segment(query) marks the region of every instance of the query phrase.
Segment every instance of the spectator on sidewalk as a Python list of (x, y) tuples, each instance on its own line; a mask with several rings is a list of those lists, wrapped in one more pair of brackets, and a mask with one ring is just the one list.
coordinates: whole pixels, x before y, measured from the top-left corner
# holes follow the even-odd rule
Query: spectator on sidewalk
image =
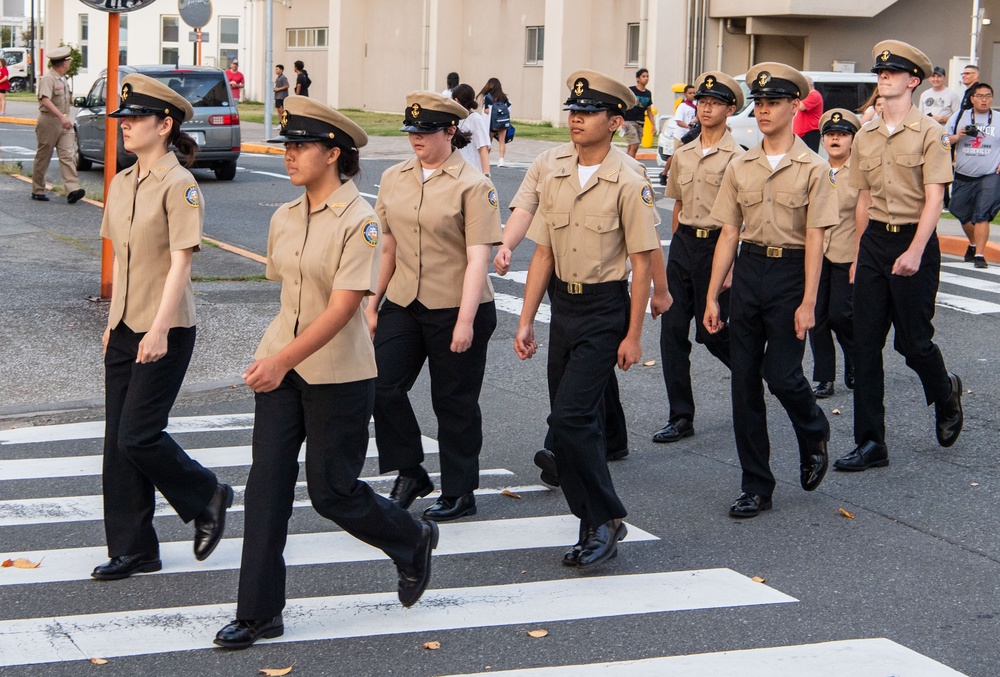
[(243, 75), (238, 69), (238, 60), (234, 59), (230, 64), (230, 68), (224, 72), (229, 83), (233, 98), (236, 103), (240, 103), (241, 93), (245, 86), (245, 79)]
[(307, 71), (305, 70), (303, 61), (297, 60), (293, 63), (296, 76), (295, 94), (302, 96), (309, 96), (309, 89), (312, 83)]
[[(686, 85), (683, 94), (683, 101), (676, 107), (674, 119), (676, 126), (674, 133), (674, 151), (680, 150), (683, 144), (681, 140), (691, 129), (691, 125), (697, 120), (697, 111), (694, 99), (696, 91), (694, 85)], [(667, 177), (672, 163), (673, 153), (666, 160), (665, 165), (659, 177), (660, 185), (667, 185)]]
[(637, 98), (637, 105), (624, 113), (627, 149), (627, 155), (635, 157), (643, 136), (645, 118), (648, 118), (654, 137), (657, 133), (656, 124), (652, 111), (652, 91), (646, 88), (649, 78), (648, 68), (641, 68), (636, 73), (636, 85), (629, 88)]
[(469, 111), (468, 117), (459, 121), (459, 131), (470, 134), (470, 143), (458, 150), (468, 163), (483, 173), (486, 177), (490, 176), (489, 156), (491, 148), (491, 142), (488, 117), (475, 111), (478, 106), (474, 90), (469, 84), (457, 84), (452, 90), (451, 98)]
[(797, 112), (793, 121), (793, 130), (796, 135), (803, 139), (808, 147), (818, 153), (820, 140), (819, 121), (823, 113), (824, 102), (821, 94), (815, 88), (811, 77), (805, 77), (810, 89), (804, 99), (798, 102)]
[(284, 107), (284, 101), (289, 94), (290, 85), (286, 76), (284, 76), (284, 66), (278, 63), (275, 67), (274, 98), (276, 110), (280, 117)]
[(932, 86), (919, 97), (919, 107), (921, 114), (929, 116), (942, 125), (946, 124), (951, 117), (960, 110), (962, 97), (944, 85), (946, 72), (944, 68), (936, 65), (929, 79)]
[(446, 83), (446, 88), (442, 92), (442, 96), (448, 98), (452, 98), (453, 96), (454, 89), (460, 85), (460, 78), (458, 72), (451, 72), (447, 74)]

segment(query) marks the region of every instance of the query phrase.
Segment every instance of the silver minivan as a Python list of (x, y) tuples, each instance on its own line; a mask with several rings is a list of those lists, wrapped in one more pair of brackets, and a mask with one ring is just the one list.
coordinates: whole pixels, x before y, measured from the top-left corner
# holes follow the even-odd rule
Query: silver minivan
[[(152, 66), (121, 66), (119, 73), (119, 83), (129, 73), (139, 73), (156, 79), (182, 95), (190, 102), (194, 110), (194, 118), (182, 124), (182, 130), (194, 138), (199, 147), (193, 168), (211, 168), (219, 180), (231, 180), (235, 177), (241, 148), (241, 137), (238, 111), (223, 70), (210, 67), (181, 67), (156, 65)], [(80, 109), (75, 121), (78, 147), (78, 170), (90, 169), (92, 163), (104, 164), (104, 151), (106, 108), (106, 70), (93, 85), (87, 96), (75, 98), (73, 104)], [(124, 149), (120, 127), (118, 131), (117, 160), (118, 170), (134, 164), (136, 157)]]

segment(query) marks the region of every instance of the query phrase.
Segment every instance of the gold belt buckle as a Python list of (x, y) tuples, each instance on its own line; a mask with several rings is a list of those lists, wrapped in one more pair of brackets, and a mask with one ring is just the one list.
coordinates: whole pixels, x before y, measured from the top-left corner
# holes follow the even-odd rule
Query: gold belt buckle
[(902, 230), (901, 226), (889, 224), (887, 223), (885, 227), (887, 232), (894, 233), (898, 233)]
[(705, 239), (709, 237), (710, 231), (706, 229), (696, 228), (694, 230), (695, 237), (701, 239)]
[(782, 258), (783, 253), (783, 249), (780, 247), (767, 246), (766, 251), (766, 256), (769, 258)]
[(574, 282), (568, 282), (567, 285), (567, 293), (574, 295), (578, 295), (583, 293), (583, 287), (582, 283)]

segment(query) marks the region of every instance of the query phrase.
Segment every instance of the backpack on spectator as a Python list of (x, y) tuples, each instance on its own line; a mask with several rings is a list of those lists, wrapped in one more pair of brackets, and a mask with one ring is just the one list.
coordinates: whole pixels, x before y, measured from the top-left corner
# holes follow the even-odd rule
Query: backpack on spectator
[(491, 111), (490, 130), (505, 129), (510, 126), (510, 105), (509, 101), (493, 101), (490, 107)]

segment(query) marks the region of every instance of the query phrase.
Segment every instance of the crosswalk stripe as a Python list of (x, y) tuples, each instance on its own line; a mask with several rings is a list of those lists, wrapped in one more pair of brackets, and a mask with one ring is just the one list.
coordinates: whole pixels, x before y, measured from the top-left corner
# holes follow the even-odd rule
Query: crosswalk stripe
[(678, 656), (619, 662), (472, 673), (450, 677), (644, 677), (659, 677), (663, 675), (738, 675), (742, 677), (771, 677), (782, 674), (808, 675), (812, 677), (884, 677), (888, 675), (919, 675), (923, 677), (954, 677), (962, 674), (940, 663), (885, 638), (834, 641), (812, 644)]
[(939, 291), (936, 300), (937, 305), (966, 313), (978, 315), (994, 313), (1000, 313), (1000, 304), (962, 296), (945, 293)]
[[(0, 527), (21, 526), (28, 525), (103, 520), (103, 497), (98, 495), (40, 498), (0, 501)], [(480, 488), (475, 492), (478, 497), (500, 494), (505, 490), (516, 494), (551, 491), (548, 487), (541, 485), (527, 485), (496, 488)], [(166, 501), (157, 493), (156, 498), (155, 517), (175, 514)], [(236, 495), (230, 511), (241, 512), (245, 509), (242, 502), (245, 486), (232, 486)], [(370, 483), (395, 481), (394, 477), (383, 477), (361, 478)], [(306, 507), (312, 504), (307, 500), (296, 500), (293, 507)], [(436, 500), (440, 495), (440, 491), (436, 490), (427, 497)], [(306, 488), (306, 482), (297, 482), (296, 488)], [(387, 496), (389, 492), (385, 492), (380, 495)]]
[[(494, 292), (494, 301), (498, 310), (504, 312), (517, 316), (520, 316), (523, 305), (523, 299), (519, 297), (498, 292)], [(551, 309), (548, 304), (542, 303), (536, 312), (535, 321), (542, 323), (550, 323), (551, 317)]]
[(977, 269), (973, 268), (971, 263), (963, 262), (947, 262), (942, 264), (942, 268), (946, 268), (965, 271), (972, 272), (976, 275), (982, 274), (994, 276), (1000, 276), (1000, 267), (992, 266), (986, 269)]
[[(571, 515), (474, 521), (440, 524), (440, 544), (435, 552), (436, 556), (514, 550), (568, 547), (578, 534), (579, 519)], [(108, 559), (105, 546), (14, 553), (4, 553), (4, 557), (15, 559), (21, 557), (44, 563), (36, 569), (21, 569), (9, 568), (0, 570), (0, 586), (48, 583), (64, 581), (90, 580), (90, 570)], [(380, 551), (341, 531), (289, 535), (284, 555), (286, 566), (294, 566), (383, 560), (387, 557)], [(235, 570), (240, 567), (243, 538), (222, 539), (211, 558), (201, 563), (193, 559), (191, 540), (160, 543), (160, 552), (164, 574), (171, 574), (204, 571)], [(650, 533), (629, 524), (627, 543), (660, 540)]]
[(991, 293), (1000, 293), (1000, 283), (972, 276), (958, 275), (944, 271), (940, 272), (940, 282), (975, 290)]
[[(0, 431), (0, 445), (104, 438), (105, 424), (103, 420), (68, 424), (18, 428)], [(176, 417), (170, 418), (167, 430), (170, 434), (251, 429), (253, 426), (254, 414)]]
[[(796, 599), (726, 568), (678, 572), (578, 578), (505, 585), (428, 590), (416, 606), (404, 610), (399, 606), (395, 593), (384, 593), (291, 599), (284, 612), (285, 635), (274, 642), (309, 641), (548, 622), (673, 611), (797, 602)], [(70, 616), (0, 621), (0, 666), (7, 666), (162, 653), (210, 648), (216, 631), (235, 616), (233, 603)]]
[[(102, 455), (97, 455), (81, 456), (9, 459), (0, 461), (0, 481), (68, 477), (96, 476), (102, 473)], [(249, 466), (252, 461), (252, 447), (248, 445), (236, 446), (187, 449), (188, 455), (206, 467), (212, 468), (242, 466)], [(425, 455), (439, 454), (438, 441), (422, 435), (422, 446)], [(370, 438), (365, 458), (374, 458), (378, 456), (374, 439)], [(298, 460), (303, 461), (307, 444), (304, 444)]]
[(522, 285), (526, 283), (528, 270), (524, 270), (518, 271), (510, 270), (506, 275), (502, 276), (497, 273), (490, 273), (490, 277), (500, 280), (509, 280)]

